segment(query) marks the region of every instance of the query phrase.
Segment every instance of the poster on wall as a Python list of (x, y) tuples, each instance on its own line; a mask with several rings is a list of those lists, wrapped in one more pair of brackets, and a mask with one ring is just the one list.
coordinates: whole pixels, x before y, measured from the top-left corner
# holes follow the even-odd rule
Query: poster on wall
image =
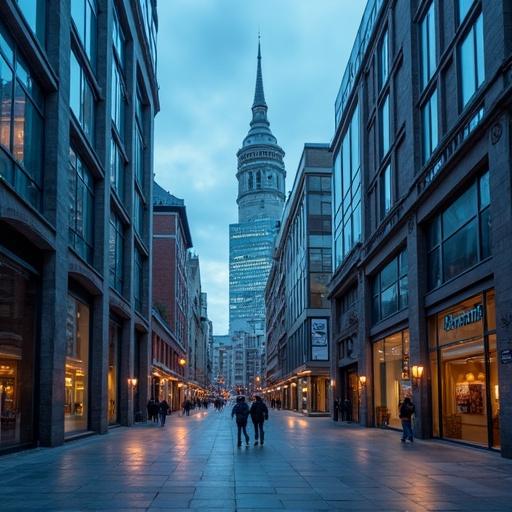
[(327, 324), (327, 319), (311, 319), (311, 334), (312, 356), (312, 360), (324, 361), (328, 360), (328, 347)]
[(465, 382), (456, 384), (455, 388), (456, 404), (457, 412), (463, 414), (477, 414), (482, 415), (485, 413), (484, 398), (485, 395), (484, 384), (480, 383), (469, 383)]

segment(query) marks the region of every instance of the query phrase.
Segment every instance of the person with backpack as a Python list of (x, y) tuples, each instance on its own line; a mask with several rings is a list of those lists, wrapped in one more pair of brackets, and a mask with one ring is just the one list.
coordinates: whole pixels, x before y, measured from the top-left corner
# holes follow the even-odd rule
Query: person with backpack
[(245, 397), (240, 395), (237, 399), (236, 403), (232, 410), (231, 417), (236, 417), (237, 429), (237, 446), (241, 447), (242, 444), (241, 439), (241, 434), (243, 430), (246, 442), (246, 446), (249, 446), (249, 436), (246, 429), (249, 412), (249, 407), (245, 401)]
[(264, 434), (263, 425), (265, 420), (268, 420), (268, 409), (260, 396), (255, 396), (255, 402), (252, 404), (249, 412), (254, 426), (255, 434), (255, 440), (254, 445), (256, 446), (260, 443), (262, 446), (264, 443)]
[(415, 412), (415, 407), (410, 397), (405, 397), (399, 409), (399, 417), (402, 424), (403, 432), (401, 440), (402, 443), (406, 443), (407, 438), (412, 444), (413, 440), (412, 416)]

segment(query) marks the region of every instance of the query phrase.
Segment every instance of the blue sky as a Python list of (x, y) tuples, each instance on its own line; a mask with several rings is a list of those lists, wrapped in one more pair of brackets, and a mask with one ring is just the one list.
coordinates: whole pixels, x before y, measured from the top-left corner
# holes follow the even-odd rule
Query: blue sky
[(228, 225), (237, 221), (236, 153), (248, 130), (255, 84), (258, 28), (261, 32), (263, 80), (271, 129), (286, 153), (287, 191), (291, 188), (304, 142), (331, 142), (334, 126), (334, 102), (365, 4), (364, 0), (159, 0), (158, 69), (161, 109), (155, 121), (155, 176), (160, 185), (185, 201), (195, 251), (199, 254), (203, 292), (208, 292), (208, 308), (215, 334), (225, 334), (228, 329)]

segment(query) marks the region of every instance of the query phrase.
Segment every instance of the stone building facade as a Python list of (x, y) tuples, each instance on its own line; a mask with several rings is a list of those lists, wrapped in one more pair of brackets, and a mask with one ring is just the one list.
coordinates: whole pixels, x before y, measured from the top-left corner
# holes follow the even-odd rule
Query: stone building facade
[(415, 0), (369, 0), (335, 104), (336, 129), (332, 145), (334, 165), (333, 279), (330, 283), (332, 369), (336, 392), (350, 407), (350, 418), (364, 425), (400, 428), (397, 404), (410, 395), (417, 406), (416, 432), (421, 438), (436, 437), (498, 449), (507, 457), (512, 457), (511, 337), (511, 218), (510, 73), (512, 8), (510, 2)]
[(329, 408), (330, 382), (330, 357), (329, 342), (330, 305), (327, 296), (327, 284), (331, 277), (332, 263), (331, 238), (331, 207), (332, 155), (327, 144), (305, 144), (293, 187), (285, 207), (279, 232), (275, 243), (272, 268), (269, 275), (265, 295), (267, 325), (266, 332), (267, 338), (265, 386), (265, 392), (270, 399), (279, 400), (283, 408), (297, 411), (310, 415), (328, 414)]
[(159, 107), (156, 73), (156, 34), (158, 22), (154, 3), (102, 0), (51, 1), (43, 2), (0, 2), (0, 49), (2, 93), (2, 133), (0, 137), (0, 361), (1, 413), (0, 450), (36, 444), (53, 446), (84, 432), (106, 433), (111, 423), (129, 425), (147, 396), (151, 312), (150, 308), (151, 214), (153, 159), (153, 119)]

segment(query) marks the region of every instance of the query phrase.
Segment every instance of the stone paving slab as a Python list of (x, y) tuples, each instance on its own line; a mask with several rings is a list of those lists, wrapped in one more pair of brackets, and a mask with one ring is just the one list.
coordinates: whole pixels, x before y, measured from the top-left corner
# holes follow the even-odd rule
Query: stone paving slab
[(221, 413), (212, 411), (187, 417), (171, 416), (164, 429), (151, 424), (112, 430), (108, 435), (90, 437), (53, 449), (39, 449), (0, 457), (0, 511), (5, 512), (22, 510), (79, 511), (97, 510), (128, 511), (230, 511), (237, 512), (266, 511), (408, 511), (510, 511), (512, 499), (512, 463), (495, 453), (437, 441), (420, 441), (403, 446), (398, 432), (335, 424), (328, 418), (304, 418), (282, 411), (271, 411), (271, 419), (266, 425), (266, 441), (264, 446), (236, 447), (235, 428), (228, 411)]

